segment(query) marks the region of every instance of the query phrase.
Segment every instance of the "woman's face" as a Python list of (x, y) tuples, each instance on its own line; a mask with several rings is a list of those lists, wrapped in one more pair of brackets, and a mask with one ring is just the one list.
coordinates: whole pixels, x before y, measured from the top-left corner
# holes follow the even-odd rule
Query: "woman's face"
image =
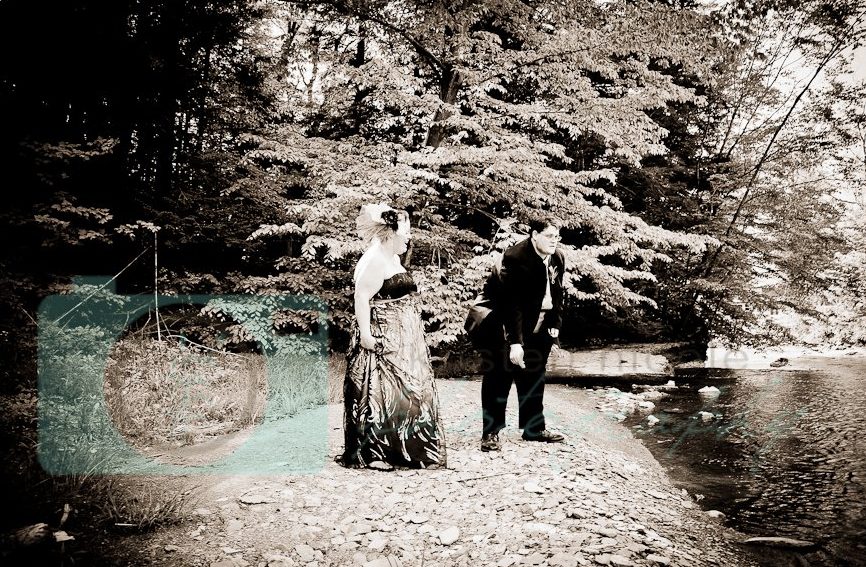
[(393, 239), (394, 252), (399, 255), (403, 254), (407, 251), (409, 242), (411, 237), (409, 233), (400, 231), (394, 234)]

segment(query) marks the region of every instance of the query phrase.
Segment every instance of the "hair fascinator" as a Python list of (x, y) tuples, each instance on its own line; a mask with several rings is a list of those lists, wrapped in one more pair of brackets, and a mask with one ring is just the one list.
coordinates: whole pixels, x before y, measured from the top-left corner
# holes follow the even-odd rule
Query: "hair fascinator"
[(385, 225), (396, 232), (398, 229), (399, 222), (398, 219), (398, 212), (392, 209), (391, 210), (387, 210), (382, 213), (381, 217)]
[(407, 236), (409, 232), (409, 220), (407, 211), (393, 209), (385, 203), (363, 205), (356, 220), (356, 227), (359, 237), (368, 242), (377, 237), (381, 240), (387, 239), (392, 232)]

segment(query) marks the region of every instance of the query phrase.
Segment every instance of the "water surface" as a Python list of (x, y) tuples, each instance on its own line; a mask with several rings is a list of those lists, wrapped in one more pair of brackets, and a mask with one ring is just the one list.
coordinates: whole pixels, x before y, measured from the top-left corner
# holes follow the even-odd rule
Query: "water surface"
[[(802, 560), (813, 565), (866, 565), (866, 446), (862, 440), (866, 429), (866, 359), (822, 359), (817, 370), (719, 370), (699, 369), (678, 373), (675, 379), (680, 388), (657, 403), (652, 413), (661, 421), (651, 428), (639, 413), (625, 421), (667, 469), (676, 483), (691, 493), (702, 495), (701, 506), (726, 513), (728, 525), (752, 536), (785, 536), (820, 543), (818, 551), (804, 555)], [(697, 390), (710, 384), (720, 390), (718, 397), (700, 395)], [(701, 419), (699, 412), (712, 413), (713, 420)]]

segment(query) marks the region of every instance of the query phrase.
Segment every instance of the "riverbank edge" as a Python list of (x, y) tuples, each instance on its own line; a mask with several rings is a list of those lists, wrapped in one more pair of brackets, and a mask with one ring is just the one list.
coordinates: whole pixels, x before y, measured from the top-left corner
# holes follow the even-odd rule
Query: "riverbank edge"
[[(824, 350), (803, 346), (791, 346), (733, 349), (721, 347), (704, 347), (687, 343), (666, 342), (662, 343), (625, 343), (596, 348), (563, 349), (558, 360), (552, 359), (547, 374), (550, 381), (568, 383), (572, 380), (579, 382), (583, 380), (600, 385), (621, 385), (631, 382), (652, 385), (664, 384), (681, 372), (698, 369), (721, 370), (767, 370), (820, 371), (832, 368), (837, 361), (866, 358), (866, 347), (828, 347)], [(563, 358), (571, 358), (572, 365), (563, 362)]]

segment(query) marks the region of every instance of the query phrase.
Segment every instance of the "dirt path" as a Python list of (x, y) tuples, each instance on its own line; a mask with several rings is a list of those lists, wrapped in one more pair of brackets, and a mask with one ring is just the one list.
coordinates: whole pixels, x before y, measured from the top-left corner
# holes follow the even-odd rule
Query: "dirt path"
[(566, 444), (550, 445), (523, 442), (516, 427), (516, 397), (512, 391), (502, 453), (481, 453), (478, 448), (480, 429), (480, 381), (439, 381), (439, 390), (447, 434), (449, 470), (383, 472), (345, 469), (332, 462), (342, 448), (341, 407), (329, 406), (329, 458), (317, 474), (305, 475), (234, 476), (196, 478), (206, 486), (192, 522), (151, 534), (136, 546), (145, 550), (141, 563), (229, 567), (238, 565), (315, 567), (365, 565), (369, 567), (419, 566), (604, 565), (751, 565), (731, 538), (737, 537), (709, 519), (688, 496), (673, 488), (659, 465), (629, 432), (594, 410), (595, 400), (585, 391), (550, 385), (545, 399), (548, 426), (569, 436)]

